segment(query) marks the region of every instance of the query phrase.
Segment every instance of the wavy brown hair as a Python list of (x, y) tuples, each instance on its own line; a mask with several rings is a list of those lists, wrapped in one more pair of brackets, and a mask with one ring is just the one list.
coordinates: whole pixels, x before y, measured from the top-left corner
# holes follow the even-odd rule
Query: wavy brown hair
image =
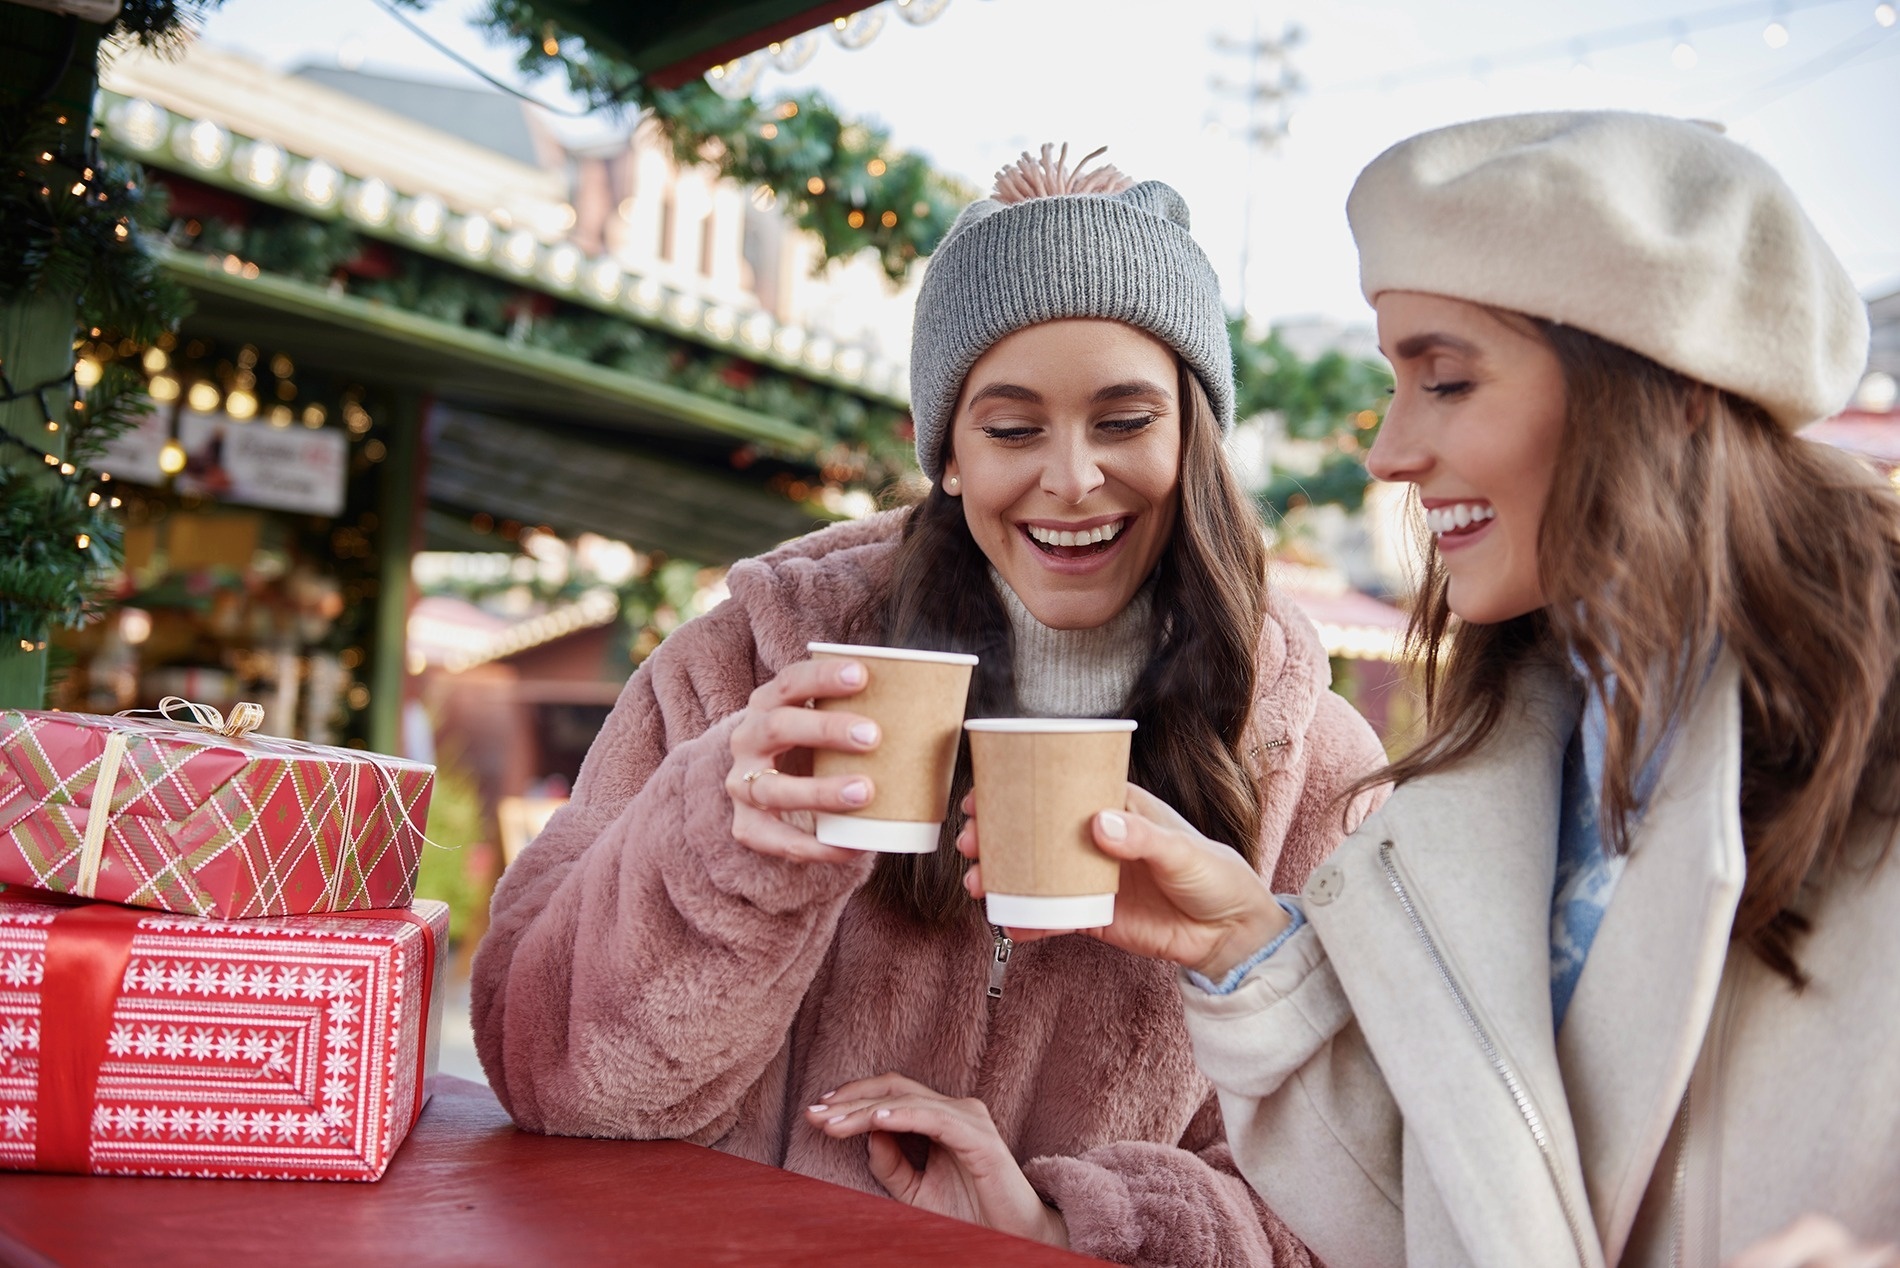
[[(1240, 488), (1225, 459), (1216, 417), (1196, 376), (1176, 362), (1183, 437), (1180, 493), (1173, 531), (1155, 572), (1153, 645), (1128, 701), (1127, 714), (1138, 722), (1131, 748), (1131, 779), (1169, 802), (1204, 834), (1256, 862), (1260, 819), (1258, 789), (1245, 763), (1241, 744), (1254, 696), (1257, 650), (1266, 599), (1266, 554), (1258, 512)], [(889, 645), (976, 653), (967, 717), (1008, 716), (1017, 712), (1008, 617), (985, 556), (969, 531), (961, 503), (936, 486), (912, 512), (895, 556), (893, 583), (874, 624)], [(960, 747), (946, 823), (936, 852), (925, 855), (880, 854), (865, 892), (882, 905), (933, 925), (967, 919), (970, 903), (961, 886), (966, 864), (952, 845), (963, 821), (958, 806), (973, 784), (967, 737)]]
[(1450, 614), (1447, 575), (1427, 542), (1427, 572), (1408, 636), (1424, 670), (1428, 725), (1422, 744), (1379, 776), (1403, 783), (1456, 764), (1485, 743), (1505, 709), (1513, 670), (1527, 660), (1577, 658), (1596, 692), (1610, 686), (1602, 798), (1608, 845), (1624, 851), (1641, 802), (1638, 779), (1674, 720), (1684, 715), (1718, 649), (1727, 648), (1740, 665), (1742, 726), (1741, 815), (1748, 868), (1731, 937), (1796, 986), (1806, 984), (1795, 951), (1810, 923), (1797, 909), (1803, 888), (1836, 870), (1854, 829), (1900, 815), (1900, 713), (1894, 687), (1900, 664), (1900, 499), (1853, 458), (1785, 432), (1758, 405), (1675, 373), (1632, 351), (1569, 327), (1498, 313), (1514, 326), (1529, 322), (1555, 352), (1563, 370), (1566, 404), (1558, 470), (1540, 525), (1538, 564), (1545, 608), (1497, 625), (1462, 624)]

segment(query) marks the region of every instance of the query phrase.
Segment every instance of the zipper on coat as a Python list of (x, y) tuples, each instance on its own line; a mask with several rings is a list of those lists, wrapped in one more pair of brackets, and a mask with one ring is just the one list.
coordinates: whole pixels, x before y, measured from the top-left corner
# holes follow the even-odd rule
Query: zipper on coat
[(1380, 843), (1379, 856), (1383, 870), (1438, 976), (1451, 994), (1458, 1011), (1478, 1041), (1484, 1055), (1504, 1085), (1537, 1146), (1554, 1187), (1573, 1242), (1573, 1248), (1580, 1266), (1589, 1264), (1581, 1226), (1570, 1195), (1563, 1182), (1554, 1147), (1537, 1108), (1524, 1085), (1475, 1014), (1423, 920), (1397, 868), (1393, 857), (1394, 845), (1390, 840)]
[(1004, 981), (1008, 964), (1013, 951), (1013, 941), (1000, 926), (992, 926), (994, 949), (989, 971), (987, 995), (992, 1004), (1003, 997)]
[(1683, 1268), (1685, 1261), (1686, 1222), (1685, 1211), (1687, 1193), (1688, 1149), (1691, 1127), (1691, 1092), (1685, 1091), (1676, 1119), (1673, 1132), (1674, 1140), (1673, 1188), (1671, 1198), (1671, 1268)]

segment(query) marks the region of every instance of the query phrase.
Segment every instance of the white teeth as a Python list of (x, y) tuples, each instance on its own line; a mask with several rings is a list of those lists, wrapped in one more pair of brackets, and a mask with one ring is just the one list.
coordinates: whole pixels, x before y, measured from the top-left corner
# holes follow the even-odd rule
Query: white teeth
[(1458, 503), (1451, 505), (1427, 510), (1426, 519), (1428, 530), (1435, 534), (1442, 534), (1494, 519), (1496, 512), (1492, 506), (1482, 503)]
[(1061, 546), (1089, 545), (1113, 540), (1126, 525), (1127, 520), (1119, 520), (1090, 529), (1074, 531), (1050, 529), (1034, 525), (1025, 526), (1030, 536), (1036, 541), (1046, 545)]

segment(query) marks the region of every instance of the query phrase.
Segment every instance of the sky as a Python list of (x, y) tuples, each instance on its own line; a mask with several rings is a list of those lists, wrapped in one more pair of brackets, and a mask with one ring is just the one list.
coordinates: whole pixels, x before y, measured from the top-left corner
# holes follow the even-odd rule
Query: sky
[[(824, 37), (810, 63), (791, 75), (767, 69), (754, 92), (763, 97), (817, 88), (850, 114), (887, 127), (895, 144), (984, 189), (996, 168), (1044, 140), (1109, 146), (1108, 158), (1132, 177), (1166, 179), (1186, 196), (1196, 233), (1223, 279), (1228, 301), (1262, 323), (1311, 319), (1357, 327), (1369, 323), (1343, 207), (1356, 172), (1386, 147), (1421, 129), (1485, 115), (1549, 109), (1620, 108), (1718, 121), (1780, 170), (1865, 295), (1900, 290), (1900, 27), (1880, 24), (1874, 0), (1519, 0), (1515, 3), (1355, 0), (952, 0), (933, 22), (915, 27), (893, 16), (864, 48), (847, 49)], [(202, 39), (282, 69), (313, 62), (474, 86), (478, 79), (366, 0), (230, 0), (206, 18)], [(1269, 152), (1247, 144), (1249, 57), (1239, 46), (1300, 28), (1287, 60), (1304, 86), (1293, 99), (1289, 134)], [(440, 0), (413, 20), (490, 74), (554, 105), (573, 106), (555, 79), (528, 80), (467, 21), (481, 0)], [(599, 134), (608, 122), (550, 120), (570, 135)]]

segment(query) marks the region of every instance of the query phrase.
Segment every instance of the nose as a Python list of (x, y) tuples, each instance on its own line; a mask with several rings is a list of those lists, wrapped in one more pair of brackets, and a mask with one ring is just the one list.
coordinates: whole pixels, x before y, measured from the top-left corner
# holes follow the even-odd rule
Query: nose
[(1064, 438), (1063, 442), (1051, 447), (1043, 467), (1041, 486), (1043, 491), (1068, 505), (1078, 505), (1106, 482), (1093, 448), (1086, 436), (1073, 435)]
[(1432, 465), (1432, 456), (1409, 407), (1402, 398), (1395, 396), (1385, 415), (1375, 442), (1365, 459), (1368, 470), (1375, 479), (1387, 482), (1418, 483)]

